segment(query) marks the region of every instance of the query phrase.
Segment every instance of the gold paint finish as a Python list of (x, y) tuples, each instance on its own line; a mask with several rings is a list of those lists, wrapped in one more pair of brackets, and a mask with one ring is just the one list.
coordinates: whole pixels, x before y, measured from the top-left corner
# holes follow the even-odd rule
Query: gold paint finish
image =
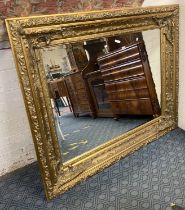
[[(177, 127), (178, 89), (178, 58), (179, 50), (178, 46), (179, 36), (179, 9), (178, 5), (170, 5), (166, 6), (126, 9), (121, 9), (74, 13), (18, 18), (11, 18), (6, 20), (6, 24), (15, 60), (18, 75), (31, 128), (34, 143), (47, 198), (51, 199), (64, 192), (85, 179), (117, 161), (121, 158), (134, 152), (134, 151), (165, 134), (171, 130)], [(161, 39), (161, 66), (162, 88), (162, 112), (161, 116), (124, 134), (81, 155), (63, 164), (61, 158), (61, 154), (56, 134), (55, 127), (43, 65), (40, 52), (41, 47), (57, 45), (72, 42), (82, 41), (121, 34), (156, 29), (160, 29)]]

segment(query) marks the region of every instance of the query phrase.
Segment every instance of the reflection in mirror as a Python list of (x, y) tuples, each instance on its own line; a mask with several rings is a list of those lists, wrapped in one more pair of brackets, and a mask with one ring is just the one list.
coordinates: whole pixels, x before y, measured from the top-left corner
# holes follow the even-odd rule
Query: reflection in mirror
[(42, 55), (53, 111), (59, 143), (61, 147), (63, 157), (63, 161), (67, 161), (92, 149), (138, 126), (147, 122), (160, 115), (160, 96), (161, 92), (160, 69), (160, 32), (157, 28), (156, 30), (147, 31), (140, 33), (126, 34), (81, 42), (42, 48)]

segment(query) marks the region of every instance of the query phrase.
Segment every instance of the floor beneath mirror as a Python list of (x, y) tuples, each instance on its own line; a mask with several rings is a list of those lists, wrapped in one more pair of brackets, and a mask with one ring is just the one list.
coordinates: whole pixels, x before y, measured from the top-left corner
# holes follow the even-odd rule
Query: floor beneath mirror
[(37, 163), (28, 166), (15, 171), (0, 178), (0, 209), (7, 210), (13, 209), (20, 210), (34, 209), (41, 210), (46, 209), (59, 210), (101, 210), (171, 210), (170, 203), (176, 203), (179, 207), (174, 208), (175, 210), (182, 209), (185, 205), (185, 131), (180, 129), (176, 129), (158, 140), (142, 148), (133, 154), (121, 160), (117, 163), (106, 169), (82, 183), (50, 202), (47, 202), (44, 195), (41, 179), (38, 169)]
[[(94, 119), (88, 115), (83, 115), (79, 117), (74, 117), (73, 113), (71, 113), (68, 107), (63, 107), (65, 108), (60, 108), (60, 112), (61, 116), (54, 115), (58, 118), (57, 120), (59, 127), (57, 125), (57, 131), (58, 137), (62, 152), (63, 160), (66, 161), (78, 156), (100, 145), (109, 141), (109, 140), (137, 127), (153, 119), (152, 116), (123, 116), (117, 121), (112, 118), (98, 118)], [(63, 133), (64, 139), (62, 137), (61, 132)]]

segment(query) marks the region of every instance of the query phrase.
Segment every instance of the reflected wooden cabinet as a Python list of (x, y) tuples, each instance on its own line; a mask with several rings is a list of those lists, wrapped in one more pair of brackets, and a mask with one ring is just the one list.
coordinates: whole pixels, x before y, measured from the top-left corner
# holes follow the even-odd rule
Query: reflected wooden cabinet
[[(97, 39), (99, 40), (94, 40), (86, 42), (87, 43), (83, 45), (84, 53), (81, 52), (81, 54), (85, 54), (85, 49), (88, 53), (88, 62), (84, 61), (86, 65), (83, 69), (78, 68), (78, 72), (72, 72), (65, 76), (65, 79), (68, 90), (71, 103), (73, 111), (75, 116), (79, 117), (79, 114), (89, 114), (93, 117), (97, 117), (97, 113), (95, 97), (93, 97), (91, 90), (91, 84), (89, 84), (87, 79), (87, 75), (97, 71), (99, 67), (98, 68), (97, 61), (97, 56), (104, 53), (101, 51), (103, 50), (105, 43), (103, 40)], [(75, 54), (79, 56), (77, 60), (79, 60), (81, 56), (78, 55), (80, 54)], [(82, 52), (82, 48), (80, 47), (80, 48)]]
[[(95, 44), (100, 47), (95, 50), (91, 42), (86, 48), (90, 54), (90, 59), (87, 66), (81, 71), (69, 73), (69, 74), (65, 76), (65, 81), (73, 112), (75, 116), (79, 116), (79, 114), (89, 114), (94, 117), (113, 117), (118, 118), (119, 115), (153, 115), (154, 117), (160, 115), (160, 108), (150, 67), (147, 54), (145, 48), (144, 42), (140, 41), (118, 49), (98, 57), (94, 56), (103, 49), (103, 41)], [(94, 50), (92, 54), (92, 49)]]
[(100, 117), (113, 117), (113, 115), (107, 93), (105, 88), (105, 84), (100, 70), (99, 70), (86, 74), (85, 79), (87, 82), (90, 92), (93, 102), (95, 109), (95, 116)]
[(48, 81), (49, 89), (50, 97), (54, 99), (58, 97), (58, 96), (62, 97), (66, 97), (68, 96), (67, 89), (65, 84), (65, 80), (62, 78), (58, 79), (56, 79), (54, 80)]
[(50, 98), (54, 100), (54, 105), (56, 109), (59, 116), (60, 116), (60, 105), (65, 106), (69, 106), (69, 107), (72, 112), (69, 98), (68, 91), (66, 86), (64, 78), (61, 78), (53, 80), (48, 80), (48, 86), (50, 97)]
[(65, 80), (68, 91), (68, 93), (73, 111), (74, 115), (74, 116), (78, 117), (80, 113), (81, 114), (90, 114), (93, 118), (95, 115), (94, 107), (93, 105), (90, 97), (84, 80), (82, 76), (81, 72), (73, 72), (75, 73), (71, 73), (65, 76)]
[(144, 44), (143, 42), (139, 42), (134, 44), (118, 49), (98, 58), (100, 69), (105, 85), (105, 87), (111, 107), (113, 113), (115, 117), (122, 114), (145, 115), (151, 115), (158, 116), (160, 113), (160, 107), (158, 102), (157, 95), (155, 90), (155, 86), (150, 68), (149, 63)]

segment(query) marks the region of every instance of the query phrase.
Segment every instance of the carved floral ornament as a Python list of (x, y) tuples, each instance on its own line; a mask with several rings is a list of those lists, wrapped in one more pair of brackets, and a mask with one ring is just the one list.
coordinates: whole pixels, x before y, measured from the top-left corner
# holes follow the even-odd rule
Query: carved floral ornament
[[(47, 198), (51, 199), (64, 192), (88, 177), (107, 167), (115, 162), (168, 132), (177, 127), (178, 87), (178, 23), (178, 14), (179, 10), (178, 5), (170, 5), (168, 6), (151, 7), (128, 9), (119, 9), (88, 12), (63, 14), (44, 16), (7, 19), (6, 23), (15, 61), (29, 120), (35, 147)], [(63, 163), (55, 129), (54, 122), (44, 70), (42, 67), (42, 61), (40, 53), (40, 48), (67, 43), (83, 41), (90, 39), (96, 39), (102, 37), (134, 32), (156, 29), (160, 29), (161, 39), (161, 59), (162, 91), (161, 96), (162, 114), (153, 120), (113, 139), (108, 142), (97, 147), (67, 162)]]

